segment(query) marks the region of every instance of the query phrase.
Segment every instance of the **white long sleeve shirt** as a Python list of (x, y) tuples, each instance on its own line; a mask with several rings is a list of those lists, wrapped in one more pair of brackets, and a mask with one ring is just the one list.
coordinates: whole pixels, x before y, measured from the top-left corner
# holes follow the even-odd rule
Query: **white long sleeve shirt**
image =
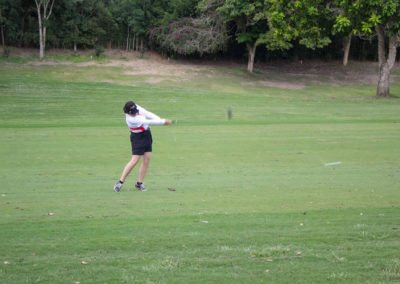
[(153, 113), (148, 111), (142, 107), (136, 104), (137, 108), (138, 108), (139, 112), (134, 116), (127, 114), (125, 114), (126, 118), (126, 122), (131, 132), (136, 133), (144, 132), (144, 131), (148, 130), (150, 125), (164, 125), (165, 123), (165, 119), (161, 119), (160, 117)]

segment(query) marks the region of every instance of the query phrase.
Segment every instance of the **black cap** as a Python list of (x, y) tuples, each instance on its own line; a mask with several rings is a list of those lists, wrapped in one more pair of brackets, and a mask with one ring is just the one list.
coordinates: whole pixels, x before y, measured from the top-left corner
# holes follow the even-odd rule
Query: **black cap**
[(125, 102), (127, 103), (125, 104), (123, 109), (124, 113), (131, 114), (135, 114), (139, 112), (139, 111), (136, 104), (132, 101), (127, 101), (129, 102)]

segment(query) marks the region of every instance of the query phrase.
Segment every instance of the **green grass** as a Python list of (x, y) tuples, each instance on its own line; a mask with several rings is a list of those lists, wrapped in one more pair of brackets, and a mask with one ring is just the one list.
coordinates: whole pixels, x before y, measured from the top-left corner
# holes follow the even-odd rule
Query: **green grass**
[[(400, 117), (400, 100), (394, 98), (386, 100), (373, 98), (375, 86), (345, 83), (334, 86), (328, 82), (314, 83), (302, 78), (306, 88), (297, 90), (262, 87), (256, 83), (266, 77), (263, 72), (250, 76), (235, 68), (210, 68), (214, 76), (197, 74), (193, 80), (174, 83), (147, 84), (145, 78), (128, 76), (126, 67), (91, 66), (79, 68), (73, 65), (37, 66), (6, 63), (0, 66), (0, 283), (327, 283), (398, 283), (400, 279)], [(130, 155), (128, 135), (121, 109), (127, 99), (133, 99), (161, 116), (178, 119), (178, 124), (170, 127), (153, 127), (154, 155), (146, 183), (149, 190), (144, 193), (128, 190), (135, 180), (135, 170), (121, 193), (113, 193), (112, 186)], [(393, 83), (391, 90), (394, 95), (400, 95), (400, 85)], [(225, 114), (230, 106), (233, 110), (233, 119), (228, 121)], [(285, 75), (274, 74), (283, 81)]]
[[(78, 53), (76, 54), (68, 52), (53, 51), (48, 53), (43, 61), (46, 62), (73, 63), (92, 62), (103, 63), (108, 60), (107, 56), (103, 54), (96, 56), (94, 51), (92, 52), (87, 51), (83, 53)], [(21, 53), (21, 49), (15, 49), (10, 49), (10, 54), (7, 56), (4, 55), (2, 49), (0, 55), (0, 63), (4, 63), (23, 64), (29, 63), (40, 62), (39, 55), (38, 51), (30, 51)]]

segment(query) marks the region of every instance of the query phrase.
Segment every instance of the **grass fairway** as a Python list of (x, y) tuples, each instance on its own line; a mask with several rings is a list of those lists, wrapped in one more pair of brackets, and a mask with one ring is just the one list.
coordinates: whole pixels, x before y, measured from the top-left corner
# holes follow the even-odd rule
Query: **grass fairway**
[[(400, 99), (375, 100), (373, 85), (347, 82), (335, 84), (323, 78), (317, 82), (308, 78), (263, 71), (251, 76), (236, 67), (205, 67), (185, 80), (174, 74), (159, 75), (163, 80), (154, 81), (154, 75), (132, 75), (133, 66), (100, 64), (79, 67), (75, 64), (39, 65), (1, 62), (0, 71), (0, 283), (328, 283), (400, 283)], [(121, 109), (130, 98), (161, 116), (179, 120), (178, 124), (168, 127), (153, 127), (154, 155), (146, 183), (148, 192), (127, 191), (135, 182), (136, 169), (120, 193), (113, 192), (112, 187), (130, 156), (129, 136)], [(400, 96), (400, 84), (393, 83), (391, 90), (394, 95)], [(269, 78), (280, 81), (267, 87), (263, 82)], [(226, 119), (229, 107), (233, 110), (233, 120)], [(293, 84), (284, 88), (284, 82)]]

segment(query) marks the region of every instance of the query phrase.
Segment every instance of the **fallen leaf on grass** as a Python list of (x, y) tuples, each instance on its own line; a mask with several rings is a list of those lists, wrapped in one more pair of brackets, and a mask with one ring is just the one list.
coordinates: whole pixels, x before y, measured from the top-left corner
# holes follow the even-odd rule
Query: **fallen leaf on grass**
[(174, 188), (168, 188), (169, 191), (176, 191), (176, 189)]
[(85, 261), (81, 261), (82, 266), (83, 265), (87, 265), (89, 263)]
[(209, 222), (205, 220), (199, 222), (203, 223), (208, 224)]
[(296, 256), (301, 256), (302, 254), (302, 252), (300, 251), (296, 251)]
[(50, 216), (54, 216), (56, 214), (52, 212), (49, 212), (48, 215)]

